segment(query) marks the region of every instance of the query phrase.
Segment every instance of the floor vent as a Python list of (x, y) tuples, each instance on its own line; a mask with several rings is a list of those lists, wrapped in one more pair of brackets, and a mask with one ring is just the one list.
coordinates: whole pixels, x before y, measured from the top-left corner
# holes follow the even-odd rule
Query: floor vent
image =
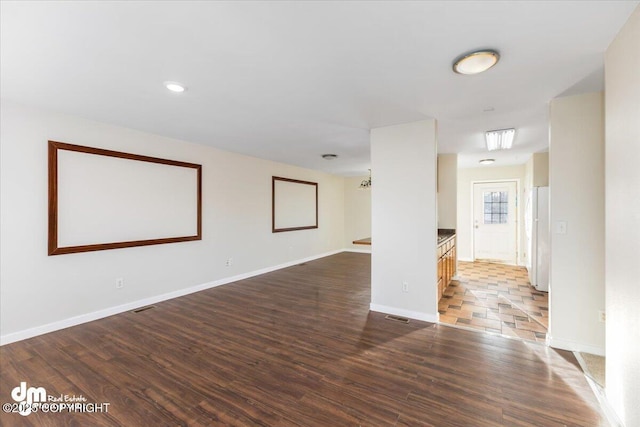
[(388, 320), (391, 320), (400, 322), (405, 323), (409, 323), (410, 319), (404, 317), (392, 315), (387, 315), (384, 317)]
[(143, 312), (154, 308), (156, 307), (152, 305), (150, 306), (143, 307), (133, 310), (133, 313), (138, 313)]

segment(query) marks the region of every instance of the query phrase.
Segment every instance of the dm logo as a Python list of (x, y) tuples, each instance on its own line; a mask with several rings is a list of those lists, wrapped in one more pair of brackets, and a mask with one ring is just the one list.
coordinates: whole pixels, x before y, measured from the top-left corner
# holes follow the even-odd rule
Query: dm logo
[(14, 388), (11, 393), (13, 400), (20, 403), (18, 412), (23, 416), (26, 416), (30, 414), (37, 403), (46, 402), (47, 397), (46, 390), (42, 387), (27, 387), (27, 382), (21, 382), (19, 386)]

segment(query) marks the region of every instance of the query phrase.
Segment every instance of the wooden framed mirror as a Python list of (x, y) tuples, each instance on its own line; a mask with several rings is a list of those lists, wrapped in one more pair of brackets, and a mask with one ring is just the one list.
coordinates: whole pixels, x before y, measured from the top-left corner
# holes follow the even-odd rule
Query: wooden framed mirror
[(49, 140), (49, 200), (48, 255), (55, 255), (179, 242), (202, 240), (202, 165), (70, 144)]
[(274, 233), (318, 228), (318, 183), (287, 178), (272, 176), (272, 232)]

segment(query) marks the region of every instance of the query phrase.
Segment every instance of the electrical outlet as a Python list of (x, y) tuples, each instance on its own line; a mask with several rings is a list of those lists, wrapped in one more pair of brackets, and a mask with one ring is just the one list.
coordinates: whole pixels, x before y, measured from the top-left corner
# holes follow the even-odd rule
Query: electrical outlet
[(409, 292), (409, 286), (408, 282), (404, 281), (402, 283), (402, 291), (405, 292)]
[(606, 321), (606, 312), (604, 311), (598, 311), (598, 316), (599, 322), (605, 323)]
[(226, 261), (225, 266), (228, 267), (229, 267), (233, 265), (233, 260), (232, 258), (228, 258)]
[(122, 289), (124, 286), (124, 279), (122, 278), (116, 278), (116, 289)]

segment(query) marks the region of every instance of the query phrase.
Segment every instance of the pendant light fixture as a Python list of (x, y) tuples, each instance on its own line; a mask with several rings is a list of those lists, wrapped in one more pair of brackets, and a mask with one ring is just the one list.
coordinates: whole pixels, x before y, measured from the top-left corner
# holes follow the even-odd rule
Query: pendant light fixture
[(371, 177), (371, 169), (369, 169), (369, 175), (368, 179), (363, 180), (358, 187), (358, 189), (364, 189), (366, 190), (371, 189), (372, 182)]

